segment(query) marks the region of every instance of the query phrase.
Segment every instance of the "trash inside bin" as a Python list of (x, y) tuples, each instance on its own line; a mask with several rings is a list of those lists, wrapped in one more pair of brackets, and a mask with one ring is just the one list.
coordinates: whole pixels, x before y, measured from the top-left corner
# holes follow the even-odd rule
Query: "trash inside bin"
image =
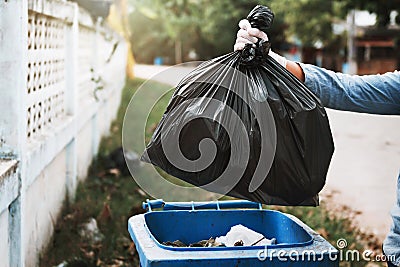
[[(160, 200), (153, 200), (143, 204), (148, 209), (147, 213), (134, 216), (129, 219), (128, 228), (139, 255), (141, 266), (257, 266), (288, 266), (288, 262), (293, 266), (339, 266), (338, 251), (318, 234), (313, 231), (306, 225), (293, 216), (276, 211), (262, 209), (260, 204), (248, 201), (184, 202), (164, 202)], [(275, 239), (274, 244), (264, 246), (256, 245), (252, 246), (214, 247), (177, 247), (163, 244), (163, 242), (178, 240), (185, 244), (189, 244), (208, 239), (226, 235), (233, 226), (242, 225), (270, 239)], [(162, 208), (162, 210), (153, 211), (157, 208)]]
[(232, 226), (228, 233), (224, 236), (216, 237), (215, 241), (227, 247), (238, 246), (251, 246), (270, 245), (275, 244), (276, 240), (275, 238), (268, 239), (264, 235), (246, 227), (240, 224)]

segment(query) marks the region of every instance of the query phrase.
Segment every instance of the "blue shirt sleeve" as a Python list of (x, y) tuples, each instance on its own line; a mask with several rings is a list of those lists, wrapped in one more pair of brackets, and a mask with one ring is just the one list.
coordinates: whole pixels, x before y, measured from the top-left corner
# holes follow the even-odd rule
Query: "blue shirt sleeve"
[(400, 72), (396, 71), (380, 75), (365, 75), (361, 76), (338, 73), (312, 65), (299, 63), (303, 70), (305, 75), (305, 83), (308, 88), (319, 97), (322, 102), (326, 107), (334, 109), (376, 114), (400, 115)]

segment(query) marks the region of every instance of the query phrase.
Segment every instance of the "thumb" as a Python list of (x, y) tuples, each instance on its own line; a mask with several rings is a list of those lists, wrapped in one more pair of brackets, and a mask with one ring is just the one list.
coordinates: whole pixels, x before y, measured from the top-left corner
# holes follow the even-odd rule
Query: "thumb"
[(246, 19), (242, 19), (239, 23), (239, 27), (244, 30), (247, 30), (251, 28), (251, 26), (250, 22)]

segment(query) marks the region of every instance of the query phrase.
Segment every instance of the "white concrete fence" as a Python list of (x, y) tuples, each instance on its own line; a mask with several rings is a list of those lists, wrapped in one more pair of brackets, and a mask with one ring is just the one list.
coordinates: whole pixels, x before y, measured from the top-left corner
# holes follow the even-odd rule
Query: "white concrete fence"
[(59, 0), (0, 0), (0, 198), (0, 267), (37, 266), (40, 254), (47, 245), (52, 235), (57, 217), (66, 198), (73, 199), (78, 182), (86, 177), (87, 171), (93, 157), (97, 152), (101, 136), (108, 133), (110, 123), (115, 116), (120, 102), (121, 90), (125, 82), (125, 71), (127, 46), (123, 39), (109, 28), (99, 19), (94, 21), (89, 14), (75, 3)]

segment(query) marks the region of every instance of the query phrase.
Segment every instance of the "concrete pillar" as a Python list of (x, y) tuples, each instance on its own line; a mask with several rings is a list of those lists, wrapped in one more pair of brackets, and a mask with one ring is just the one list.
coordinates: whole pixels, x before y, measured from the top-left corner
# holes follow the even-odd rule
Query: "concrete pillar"
[[(94, 53), (93, 62), (94, 75), (95, 79), (98, 79), (99, 83), (96, 84), (96, 87), (102, 85), (103, 81), (103, 64), (102, 60), (104, 51), (102, 51), (100, 46), (104, 40), (102, 40), (101, 29), (102, 18), (98, 17), (96, 21), (95, 27), (96, 33), (95, 38), (95, 42), (93, 52)], [(91, 120), (92, 128), (92, 156), (96, 156), (98, 151), (101, 137), (101, 134), (98, 128), (98, 112), (94, 114)], [(98, 96), (97, 102), (102, 102), (102, 94), (101, 90), (96, 92), (97, 98)]]
[(24, 258), (24, 251), (22, 239), (23, 235), (23, 227), (20, 225), (25, 218), (22, 212), (23, 208), (24, 197), (22, 193), (24, 185), (24, 172), (26, 164), (24, 160), (24, 156), (26, 152), (27, 132), (27, 117), (26, 102), (27, 94), (26, 90), (27, 86), (27, 45), (28, 5), (27, 0), (15, 0), (11, 1), (0, 1), (0, 100), (0, 105), (2, 112), (0, 112), (0, 158), (7, 159), (13, 158), (19, 160), (19, 166), (16, 177), (12, 182), (17, 184), (19, 191), (19, 197), (10, 204), (9, 209), (9, 219), (8, 224), (10, 245), (9, 250), (9, 260), (10, 266), (18, 267), (23, 266)]
[(79, 40), (79, 22), (78, 18), (79, 14), (79, 8), (77, 4), (74, 4), (74, 9), (72, 23), (71, 27), (66, 29), (66, 78), (66, 96), (66, 114), (75, 118), (72, 120), (74, 131), (73, 138), (67, 146), (66, 149), (66, 165), (67, 171), (66, 176), (66, 184), (68, 199), (72, 203), (75, 199), (75, 193), (78, 182), (77, 179), (77, 153), (78, 153), (76, 145), (77, 123), (79, 97), (78, 84), (78, 62)]
[(0, 130), (0, 154), (2, 158), (17, 158), (25, 150), (26, 136), (26, 94), (27, 82), (26, 78), (27, 72), (27, 16), (28, 12), (27, 7), (27, 0), (15, 0), (13, 1), (0, 1), (0, 8), (0, 84), (0, 106), (2, 110), (0, 113), (0, 123), (2, 126)]

